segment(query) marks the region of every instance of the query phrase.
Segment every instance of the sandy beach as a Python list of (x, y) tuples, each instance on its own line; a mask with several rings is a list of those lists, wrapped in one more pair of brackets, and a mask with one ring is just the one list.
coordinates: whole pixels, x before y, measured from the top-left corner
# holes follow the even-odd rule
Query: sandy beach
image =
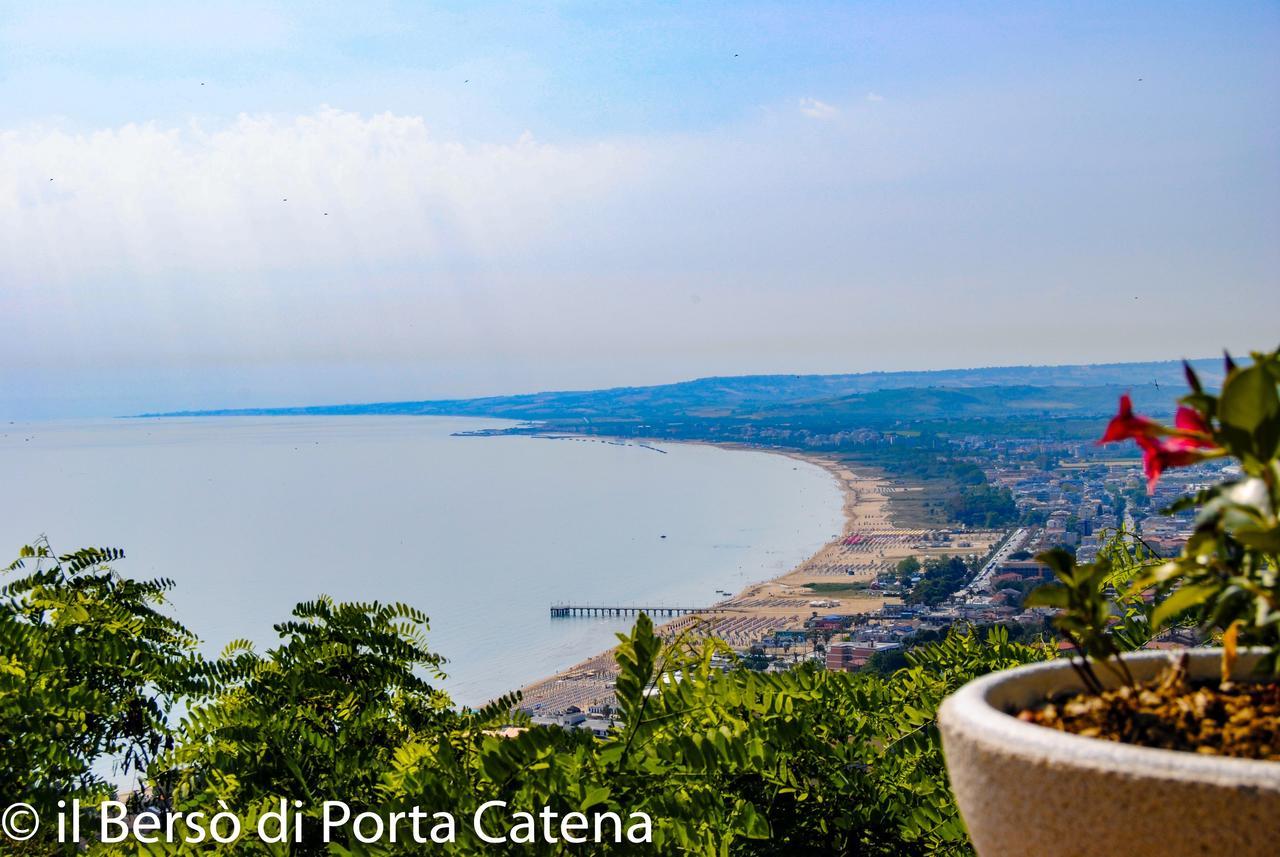
[[(882, 477), (857, 474), (840, 461), (826, 456), (725, 443), (722, 447), (779, 454), (822, 467), (837, 481), (843, 496), (844, 529), (806, 560), (779, 577), (749, 585), (732, 597), (713, 604), (716, 612), (678, 617), (663, 624), (660, 631), (669, 638), (686, 631), (717, 636), (742, 652), (775, 630), (800, 628), (814, 614), (855, 614), (876, 611), (888, 600), (866, 586), (907, 556), (925, 557), (947, 553), (984, 553), (999, 539), (1000, 533), (935, 531), (903, 528), (893, 524), (887, 507), (892, 493), (911, 490)], [(561, 712), (573, 705), (585, 711), (592, 706), (611, 703), (615, 668), (612, 649), (593, 656), (553, 676), (521, 688), (523, 710), (539, 713)]]

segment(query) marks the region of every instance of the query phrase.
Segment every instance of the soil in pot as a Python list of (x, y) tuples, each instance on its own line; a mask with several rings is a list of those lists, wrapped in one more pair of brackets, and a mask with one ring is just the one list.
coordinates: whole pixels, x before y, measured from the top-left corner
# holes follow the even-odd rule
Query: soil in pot
[(1080, 693), (1017, 712), (1019, 719), (1070, 733), (1148, 747), (1245, 758), (1280, 761), (1280, 682), (1191, 682), (1182, 664), (1174, 664), (1156, 680), (1094, 694)]

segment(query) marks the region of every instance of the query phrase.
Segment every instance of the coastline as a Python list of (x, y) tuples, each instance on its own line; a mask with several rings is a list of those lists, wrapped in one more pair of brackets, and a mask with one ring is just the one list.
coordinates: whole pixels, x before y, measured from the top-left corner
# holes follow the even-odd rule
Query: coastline
[[(661, 443), (696, 443), (736, 451), (767, 452), (824, 468), (836, 482), (842, 497), (843, 526), (840, 533), (820, 547), (815, 553), (781, 575), (746, 585), (741, 591), (712, 605), (719, 611), (708, 616), (693, 614), (672, 619), (659, 626), (659, 633), (668, 638), (685, 631), (721, 637), (742, 652), (774, 630), (802, 628), (807, 619), (820, 612), (868, 613), (898, 599), (879, 596), (872, 590), (857, 594), (852, 587), (869, 585), (879, 574), (907, 556), (940, 552), (931, 531), (898, 527), (887, 512), (890, 494), (911, 489), (895, 485), (889, 478), (857, 474), (841, 461), (825, 455), (742, 444), (665, 440)], [(616, 671), (612, 647), (550, 676), (521, 687), (520, 709), (532, 714), (558, 714), (573, 705), (584, 712), (594, 706), (611, 705)], [(842, 587), (848, 589), (830, 597), (822, 592)], [(973, 539), (985, 541), (984, 534), (973, 533)]]

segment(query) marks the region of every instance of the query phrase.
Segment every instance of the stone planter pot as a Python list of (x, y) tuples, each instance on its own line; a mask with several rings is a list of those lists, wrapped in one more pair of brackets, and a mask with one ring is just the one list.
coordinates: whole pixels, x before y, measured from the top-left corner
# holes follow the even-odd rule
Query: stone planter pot
[[(984, 857), (1015, 855), (1058, 857), (1096, 855), (1228, 855), (1234, 857), (1280, 853), (1280, 762), (1248, 760), (1140, 747), (1070, 734), (1021, 721), (1008, 714), (1066, 692), (1084, 689), (1066, 659), (991, 674), (971, 682), (943, 702), (938, 715), (948, 775), (976, 851)], [(1169, 660), (1168, 652), (1141, 652), (1124, 658), (1136, 680), (1154, 678)], [(1216, 678), (1220, 669), (1220, 649), (1197, 649), (1190, 652), (1189, 671), (1192, 678)], [(1246, 679), (1261, 653), (1241, 652), (1235, 676)]]

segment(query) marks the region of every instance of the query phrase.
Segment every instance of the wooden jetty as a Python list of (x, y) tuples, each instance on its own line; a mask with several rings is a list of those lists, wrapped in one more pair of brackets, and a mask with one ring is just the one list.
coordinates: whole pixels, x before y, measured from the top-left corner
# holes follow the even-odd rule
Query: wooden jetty
[(550, 614), (552, 618), (583, 616), (634, 616), (643, 612), (652, 616), (676, 616), (700, 613), (722, 612), (725, 608), (707, 607), (656, 606), (620, 605), (593, 605), (553, 604), (550, 608)]

